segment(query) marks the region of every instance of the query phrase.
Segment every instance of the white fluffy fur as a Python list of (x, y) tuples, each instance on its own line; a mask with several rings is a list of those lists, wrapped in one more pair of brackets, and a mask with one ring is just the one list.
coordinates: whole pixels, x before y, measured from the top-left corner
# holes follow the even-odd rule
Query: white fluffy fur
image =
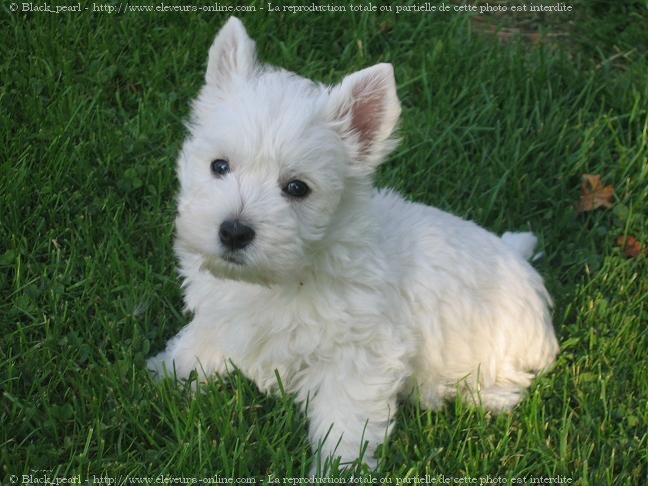
[[(230, 18), (217, 36), (209, 53), (206, 83), (193, 106), (190, 133), (177, 160), (180, 183), (176, 246), (187, 306), (194, 319), (169, 342), (164, 352), (149, 360), (149, 368), (158, 372), (174, 370), (178, 377), (187, 377), (193, 368), (206, 375), (226, 372), (230, 360), (264, 392), (277, 389), (276, 369), (286, 390), (308, 409), (311, 443), (325, 456), (341, 456), (343, 463), (358, 458), (364, 440), (368, 442), (364, 462), (375, 465), (374, 449), (390, 432), (399, 396), (416, 389), (424, 407), (437, 407), (457, 392), (491, 410), (507, 410), (517, 403), (535, 374), (551, 365), (559, 349), (549, 314), (550, 298), (539, 275), (526, 261), (536, 242), (532, 234), (508, 234), (503, 239), (467, 221), (428, 206), (407, 202), (393, 191), (372, 189), (371, 174), (395, 144), (392, 136), (400, 111), (391, 65), (381, 64), (347, 76), (337, 87), (324, 87), (286, 71), (257, 63), (254, 44), (237, 18)], [(238, 254), (242, 265), (225, 261), (217, 233), (220, 223), (235, 216), (254, 228), (257, 237)], [(313, 191), (303, 200), (288, 199), (281, 191), (286, 182), (296, 178), (305, 181)], [(219, 179), (210, 174), (210, 162), (219, 158), (229, 160), (232, 172)]]

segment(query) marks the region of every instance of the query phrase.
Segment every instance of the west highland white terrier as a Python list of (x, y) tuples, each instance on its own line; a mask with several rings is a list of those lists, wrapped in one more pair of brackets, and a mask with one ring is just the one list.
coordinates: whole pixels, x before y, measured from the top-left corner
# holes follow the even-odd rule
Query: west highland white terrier
[(419, 396), (423, 407), (436, 408), (456, 393), (493, 411), (508, 410), (520, 400), (535, 374), (551, 366), (559, 349), (549, 313), (551, 302), (541, 277), (527, 262), (537, 239), (530, 233), (506, 233), (500, 238), (475, 224), (429, 206), (408, 202), (396, 193), (372, 188), (372, 174), (396, 145), (393, 135), (401, 111), (391, 64), (379, 64), (354, 73), (329, 88), (282, 69), (257, 63), (255, 45), (238, 19), (231, 17), (218, 33), (210, 49), (205, 83), (194, 104), (187, 137), (177, 161), (180, 184), (175, 247), (184, 281), (185, 303), (194, 320), (169, 341), (164, 351), (148, 361), (149, 369), (186, 378), (194, 368), (202, 377), (226, 373), (234, 365), (266, 393), (278, 389), (277, 371), (284, 387), (307, 411), (311, 445), (323, 458), (338, 457), (344, 463), (356, 460), (365, 446), (363, 461), (375, 467), (374, 449), (390, 434), (400, 395)]

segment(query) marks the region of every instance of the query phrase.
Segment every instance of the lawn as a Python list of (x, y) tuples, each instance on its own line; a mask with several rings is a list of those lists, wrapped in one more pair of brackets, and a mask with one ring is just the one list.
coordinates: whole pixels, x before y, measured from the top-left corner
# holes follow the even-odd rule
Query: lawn
[[(461, 478), (489, 484), (553, 480), (573, 484), (645, 484), (648, 479), (648, 68), (648, 11), (645, 2), (574, 2), (572, 13), (473, 16), (452, 12), (268, 12), (267, 2), (251, 3), (258, 11), (239, 14), (257, 43), (261, 59), (327, 83), (337, 82), (344, 74), (378, 62), (393, 62), (402, 104), (401, 145), (378, 172), (377, 185), (395, 187), (409, 197), (472, 219), (494, 231), (529, 229), (537, 233), (544, 256), (535, 263), (555, 300), (554, 319), (562, 350), (555, 368), (533, 384), (528, 396), (512, 413), (494, 416), (455, 401), (439, 412), (422, 411), (415, 403), (403, 403), (392, 438), (379, 451), (379, 469), (371, 474), (358, 469), (354, 477), (394, 485), (423, 480), (452, 485)], [(175, 189), (174, 160), (185, 134), (183, 121), (202, 81), (208, 46), (228, 14), (211, 12), (27, 12), (0, 5), (0, 326), (0, 478), (5, 484), (27, 484), (55, 478), (124, 484), (131, 480), (220, 482), (239, 477), (267, 484), (269, 478), (299, 477), (311, 467), (306, 420), (288, 396), (265, 397), (239, 373), (201, 386), (194, 399), (187, 384), (151, 380), (144, 362), (186, 323), (172, 249)], [(577, 213), (582, 174), (595, 174), (615, 190), (608, 207)], [(633, 236), (644, 245), (637, 256), (627, 257), (618, 236)]]

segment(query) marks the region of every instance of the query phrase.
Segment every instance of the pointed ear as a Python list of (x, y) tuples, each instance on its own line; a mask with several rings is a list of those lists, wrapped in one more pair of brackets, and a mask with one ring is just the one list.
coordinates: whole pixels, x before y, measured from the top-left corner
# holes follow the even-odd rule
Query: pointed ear
[(329, 116), (342, 138), (349, 146), (351, 157), (356, 165), (371, 169), (376, 168), (398, 143), (392, 136), (400, 114), (400, 104), (397, 94), (392, 64), (383, 63), (362, 70), (345, 77), (342, 82), (331, 90), (329, 104)]
[(235, 76), (249, 76), (254, 71), (256, 64), (255, 43), (248, 35), (241, 21), (232, 15), (219, 31), (210, 49), (206, 74), (207, 83), (223, 88), (227, 86), (228, 82)]

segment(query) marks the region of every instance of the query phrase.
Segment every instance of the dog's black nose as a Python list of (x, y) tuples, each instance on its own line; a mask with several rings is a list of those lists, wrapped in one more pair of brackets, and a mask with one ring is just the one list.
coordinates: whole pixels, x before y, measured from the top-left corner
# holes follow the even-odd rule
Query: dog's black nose
[(219, 239), (226, 247), (232, 250), (240, 250), (247, 246), (255, 237), (255, 231), (250, 227), (242, 223), (237, 219), (233, 220), (227, 220), (222, 223), (219, 230)]

